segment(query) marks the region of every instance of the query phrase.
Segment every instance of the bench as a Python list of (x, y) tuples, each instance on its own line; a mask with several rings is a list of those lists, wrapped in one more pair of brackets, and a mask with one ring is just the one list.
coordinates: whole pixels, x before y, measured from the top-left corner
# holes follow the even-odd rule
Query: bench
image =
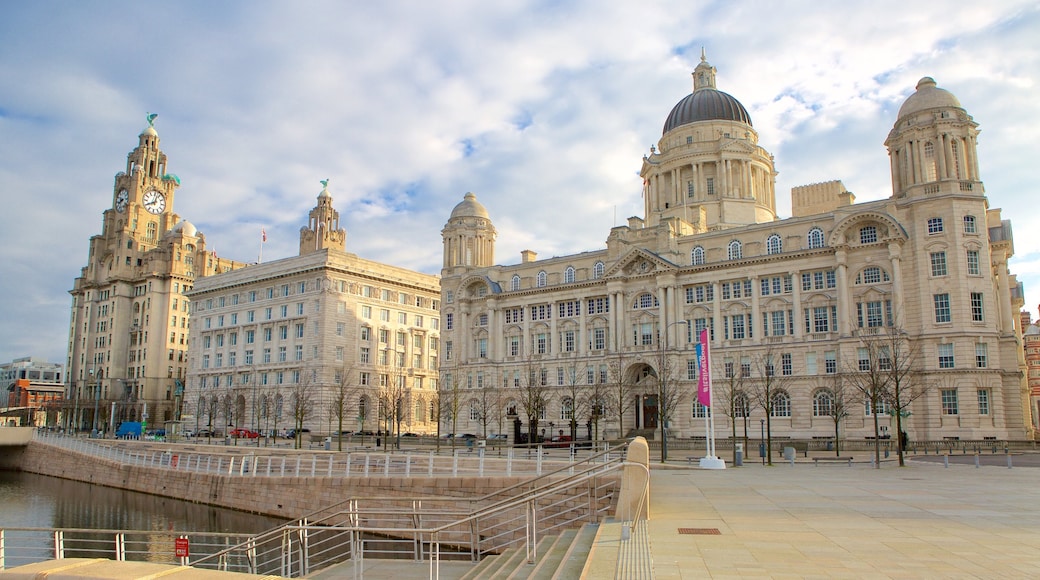
[(837, 461), (839, 462), (843, 461), (848, 463), (846, 464), (851, 467), (851, 463), (854, 458), (850, 456), (848, 457), (816, 457), (812, 458), (816, 466), (818, 466), (820, 462), (833, 462)]

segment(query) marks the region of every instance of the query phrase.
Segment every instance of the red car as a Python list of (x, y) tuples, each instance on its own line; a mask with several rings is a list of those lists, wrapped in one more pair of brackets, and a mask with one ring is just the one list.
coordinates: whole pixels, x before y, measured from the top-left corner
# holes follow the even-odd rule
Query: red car
[(236, 428), (231, 430), (229, 434), (231, 437), (240, 438), (255, 438), (259, 437), (259, 433), (245, 428)]

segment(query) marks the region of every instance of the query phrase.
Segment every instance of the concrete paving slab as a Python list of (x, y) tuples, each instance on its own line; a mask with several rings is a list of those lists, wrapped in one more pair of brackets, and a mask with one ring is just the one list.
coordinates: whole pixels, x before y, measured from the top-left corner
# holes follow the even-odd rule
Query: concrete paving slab
[[(943, 459), (933, 457), (926, 461), (910, 461), (906, 468), (885, 461), (879, 470), (867, 464), (813, 466), (811, 459), (767, 467), (754, 464), (719, 471), (684, 468), (678, 463), (652, 466), (649, 531), (655, 579), (716, 578), (1040, 578), (1040, 487), (1035, 483), (1040, 471), (1026, 467), (1007, 469), (1003, 456), (975, 469), (973, 456), (944, 467)], [(679, 528), (718, 528), (719, 535), (680, 535)], [(1020, 466), (1040, 467), (1040, 456), (1015, 456), (1014, 463)]]

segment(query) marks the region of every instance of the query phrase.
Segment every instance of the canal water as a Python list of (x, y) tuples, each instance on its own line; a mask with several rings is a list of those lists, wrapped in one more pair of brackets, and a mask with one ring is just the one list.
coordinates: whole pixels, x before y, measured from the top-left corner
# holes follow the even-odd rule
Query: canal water
[(29, 473), (0, 471), (0, 527), (27, 527), (144, 530), (176, 532), (198, 532), (257, 533), (284, 523), (280, 519), (141, 493)]

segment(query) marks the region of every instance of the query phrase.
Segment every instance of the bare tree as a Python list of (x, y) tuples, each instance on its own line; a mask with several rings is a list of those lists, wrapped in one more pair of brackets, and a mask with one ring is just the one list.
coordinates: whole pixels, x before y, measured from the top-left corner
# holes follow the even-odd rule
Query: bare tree
[(624, 416), (635, 407), (636, 384), (628, 379), (626, 372), (626, 362), (623, 355), (620, 351), (611, 355), (608, 365), (608, 391), (610, 392), (609, 401), (618, 421), (618, 437), (623, 439), (626, 435), (623, 425)]
[(895, 414), (896, 422), (898, 463), (900, 467), (905, 466), (904, 451), (904, 440), (902, 420), (910, 414), (909, 406), (927, 392), (926, 385), (920, 382), (918, 369), (920, 349), (918, 344), (910, 341), (908, 333), (897, 327), (890, 327), (883, 338), (889, 359), (888, 367), (889, 385), (887, 400), (891, 412)]
[(212, 439), (214, 428), (214, 420), (218, 415), (220, 408), (220, 404), (216, 395), (212, 395), (207, 402), (207, 414), (208, 420), (209, 438)]
[[(850, 385), (864, 397), (869, 406), (870, 413), (873, 418), (875, 466), (880, 469), (880, 436), (879, 415), (883, 413), (890, 397), (891, 377), (891, 357), (887, 342), (879, 333), (861, 333), (859, 337), (862, 346), (858, 347), (857, 356), (855, 362), (846, 362), (848, 370), (846, 376)], [(878, 329), (867, 329), (873, 331)]]
[(316, 380), (313, 374), (309, 374), (303, 381), (293, 384), (290, 390), (290, 413), (294, 423), (295, 448), (302, 448), (302, 433), (306, 420), (311, 417), (316, 405), (314, 388)]
[(490, 377), (484, 377), (478, 387), (477, 397), (475, 403), (482, 429), (482, 436), (486, 439), (488, 424), (496, 421), (501, 412), (501, 390), (496, 387)]
[[(723, 378), (712, 380), (712, 387), (716, 391), (712, 402), (714, 406), (730, 419), (732, 431), (732, 439), (735, 443), (737, 439), (737, 418), (744, 418), (743, 445), (746, 453), (748, 442), (748, 421), (749, 409), (748, 398), (744, 390), (744, 377), (733, 371), (732, 362), (727, 366), (723, 361), (722, 373), (712, 374)], [(733, 445), (733, 462), (736, 463), (736, 445)], [(717, 412), (713, 408), (710, 412)]]
[(451, 445), (454, 450), (459, 415), (462, 404), (460, 389), (463, 379), (460, 366), (456, 363), (453, 367), (442, 374), (441, 387), (438, 399), (438, 417), (448, 423), (450, 427)]
[(585, 388), (584, 405), (593, 428), (591, 436), (593, 441), (599, 440), (599, 422), (614, 406), (611, 387), (608, 383), (609, 370), (595, 374), (591, 364), (586, 369), (587, 376), (593, 380)]
[(587, 411), (590, 407), (591, 400), (587, 394), (590, 387), (586, 378), (586, 366), (577, 367), (572, 366), (564, 369), (564, 385), (561, 391), (564, 401), (569, 400), (570, 404), (569, 415), (566, 419), (569, 425), (569, 433), (572, 441), (578, 441), (578, 417), (583, 417), (587, 415)]
[(362, 388), (360, 384), (360, 375), (354, 365), (345, 365), (339, 372), (338, 380), (333, 389), (330, 404), (330, 416), (337, 420), (337, 450), (342, 452), (342, 439), (345, 421), (349, 418), (352, 407), (359, 401)]
[(830, 416), (834, 425), (834, 448), (836, 456), (840, 457), (840, 448), (841, 444), (840, 431), (841, 422), (847, 417), (854, 402), (851, 392), (852, 388), (845, 372), (834, 372), (816, 377), (818, 399), (814, 400), (814, 411), (821, 416)]
[(220, 397), (220, 412), (227, 421), (227, 425), (228, 429), (225, 430), (225, 436), (230, 436), (230, 431), (233, 427), (234, 411), (234, 396), (230, 391)]
[[(777, 366), (781, 365), (781, 357), (771, 346), (753, 356), (750, 363), (751, 369), (744, 368), (747, 363), (741, 362), (740, 374), (748, 374), (748, 370), (753, 370), (757, 376), (748, 380), (749, 385), (752, 396), (765, 413), (766, 429), (766, 454), (768, 466), (772, 464), (771, 418), (780, 410), (776, 407), (784, 402), (783, 397), (787, 396), (786, 389), (792, 377), (777, 371)], [(788, 406), (790, 401), (786, 399)]]
[(533, 359), (529, 356), (522, 366), (520, 387), (517, 393), (519, 402), (528, 418), (528, 443), (533, 444), (539, 443), (538, 436), (538, 423), (541, 416), (547, 410), (551, 395), (548, 385), (548, 373), (547, 369), (536, 364)]
[(686, 396), (688, 390), (681, 387), (676, 371), (678, 365), (674, 355), (662, 348), (656, 353), (657, 365), (657, 394), (659, 407), (660, 427), (662, 436), (661, 455), (661, 463), (666, 462), (668, 455), (668, 426), (677, 408), (679, 408)]
[(380, 388), (379, 395), (383, 421), (386, 427), (384, 431), (384, 448), (389, 449), (389, 437), (396, 433), (395, 448), (400, 448), (401, 425), (406, 411), (405, 406), (409, 392), (406, 385), (407, 379), (407, 373), (404, 365), (403, 354), (389, 349), (387, 353), (386, 365), (380, 378)]

